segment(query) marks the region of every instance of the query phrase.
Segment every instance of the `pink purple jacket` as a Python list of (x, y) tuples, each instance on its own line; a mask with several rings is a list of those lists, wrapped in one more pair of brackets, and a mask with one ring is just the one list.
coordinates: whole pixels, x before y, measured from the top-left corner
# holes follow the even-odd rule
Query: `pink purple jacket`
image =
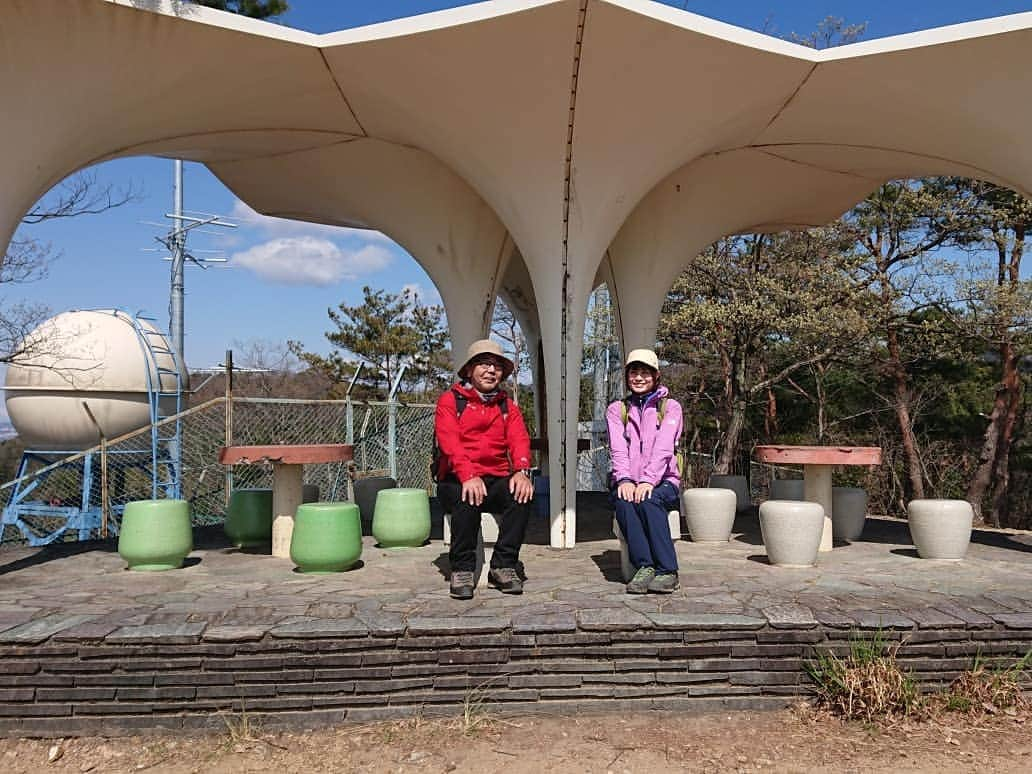
[[(616, 483), (627, 481), (657, 485), (666, 480), (679, 487), (680, 479), (675, 453), (676, 443), (682, 431), (682, 409), (678, 402), (668, 397), (668, 389), (661, 385), (640, 410), (635, 401), (629, 401), (626, 427), (622, 420), (622, 401), (618, 400), (610, 404), (606, 413), (610, 441), (613, 478)], [(667, 396), (662, 425), (657, 430), (658, 401)]]

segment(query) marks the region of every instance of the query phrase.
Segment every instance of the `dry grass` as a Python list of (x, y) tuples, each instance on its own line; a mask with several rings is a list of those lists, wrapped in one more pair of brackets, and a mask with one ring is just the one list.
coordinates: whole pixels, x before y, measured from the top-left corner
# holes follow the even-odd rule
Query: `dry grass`
[(912, 714), (921, 707), (921, 699), (915, 681), (899, 667), (895, 657), (900, 643), (889, 647), (878, 632), (872, 639), (851, 638), (848, 655), (843, 659), (830, 651), (821, 651), (804, 667), (816, 686), (818, 706), (846, 719), (861, 720), (870, 723), (878, 719), (904, 717)]
[(1029, 711), (1032, 707), (1032, 701), (1025, 695), (1024, 690), (1028, 683), (1028, 668), (1032, 660), (1032, 649), (1021, 659), (1008, 667), (994, 667), (977, 658), (972, 668), (954, 681), (946, 692), (935, 697), (933, 703), (936, 709), (973, 715), (995, 715), (1000, 713), (1015, 715)]

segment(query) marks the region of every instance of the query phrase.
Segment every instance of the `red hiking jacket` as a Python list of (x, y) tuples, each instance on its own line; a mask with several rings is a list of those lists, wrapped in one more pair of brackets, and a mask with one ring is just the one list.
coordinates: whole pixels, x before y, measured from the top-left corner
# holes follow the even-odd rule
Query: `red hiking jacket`
[[(435, 414), (435, 432), (442, 455), (442, 469), (455, 474), (461, 483), (481, 475), (508, 476), (512, 471), (530, 468), (530, 439), (520, 409), (502, 389), (489, 403), (484, 403), (476, 391), (457, 382), (438, 399)], [(468, 398), (461, 416), (457, 414), (454, 390)], [(498, 403), (503, 395), (507, 403), (507, 413), (504, 418)]]

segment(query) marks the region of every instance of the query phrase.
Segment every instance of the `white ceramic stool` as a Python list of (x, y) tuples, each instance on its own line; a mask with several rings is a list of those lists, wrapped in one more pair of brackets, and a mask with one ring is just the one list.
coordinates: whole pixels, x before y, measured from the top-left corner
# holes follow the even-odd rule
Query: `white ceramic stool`
[(681, 500), (687, 528), (693, 542), (700, 543), (725, 543), (730, 540), (736, 511), (737, 497), (733, 490), (720, 488), (688, 488), (682, 493)]
[(973, 509), (968, 501), (955, 499), (919, 499), (911, 501), (908, 505), (908, 524), (914, 546), (921, 558), (949, 561), (959, 561), (963, 559), (969, 546), (973, 520)]
[(815, 565), (824, 527), (824, 509), (819, 503), (795, 501), (768, 500), (760, 505), (759, 516), (762, 537), (768, 558), (772, 565), (787, 567), (807, 567)]

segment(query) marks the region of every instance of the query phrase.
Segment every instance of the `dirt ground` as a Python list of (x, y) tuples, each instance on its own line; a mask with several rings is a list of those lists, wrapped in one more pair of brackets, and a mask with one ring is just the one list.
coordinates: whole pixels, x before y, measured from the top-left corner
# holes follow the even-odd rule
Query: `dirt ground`
[(25, 772), (281, 772), (495, 772), (604, 772), (618, 774), (670, 770), (712, 772), (880, 772), (891, 770), (918, 772), (974, 771), (985, 772), (1032, 772), (1032, 745), (1026, 716), (998, 716), (973, 720), (962, 717), (867, 726), (814, 715), (805, 705), (777, 712), (741, 712), (701, 715), (658, 713), (595, 716), (502, 718), (486, 714), (460, 719), (418, 719), (342, 727), (311, 732), (267, 733), (243, 716), (226, 717), (226, 730), (218, 735), (50, 740), (0, 739), (0, 770), (10, 774)]

